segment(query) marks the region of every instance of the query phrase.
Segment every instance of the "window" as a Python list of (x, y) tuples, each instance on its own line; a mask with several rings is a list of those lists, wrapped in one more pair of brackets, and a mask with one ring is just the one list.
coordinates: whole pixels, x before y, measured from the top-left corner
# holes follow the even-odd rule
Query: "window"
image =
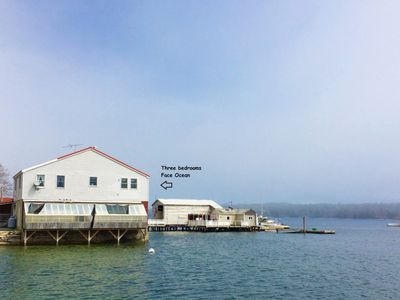
[[(159, 212), (163, 212), (163, 206), (161, 205), (160, 204), (157, 208)], [(193, 220), (193, 215), (190, 215), (192, 218)]]
[(89, 182), (89, 186), (96, 187), (97, 185), (97, 177), (90, 177)]
[(137, 179), (135, 178), (131, 178), (130, 187), (132, 189), (137, 189)]
[(128, 179), (126, 178), (122, 178), (121, 181), (121, 188), (127, 189), (128, 187)]
[(18, 179), (19, 185), (19, 189), (21, 189), (22, 185), (22, 176), (19, 176)]
[(117, 205), (112, 205), (106, 204), (106, 206), (108, 214), (128, 214), (128, 205), (121, 205), (115, 204)]
[(60, 188), (64, 188), (65, 186), (65, 176), (63, 175), (58, 175), (57, 178), (57, 187)]
[(30, 214), (39, 214), (42, 209), (43, 209), (44, 205), (45, 204), (40, 204), (31, 203), (28, 207), (28, 211), (26, 211)]
[(45, 186), (45, 175), (37, 175), (36, 182), (37, 180), (38, 186), (43, 187)]

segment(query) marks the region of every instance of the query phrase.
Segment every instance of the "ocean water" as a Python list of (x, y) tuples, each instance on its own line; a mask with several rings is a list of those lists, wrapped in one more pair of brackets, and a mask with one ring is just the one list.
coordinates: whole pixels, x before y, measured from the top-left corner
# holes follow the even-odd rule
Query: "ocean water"
[[(393, 220), (364, 220), (308, 219), (308, 228), (335, 229), (337, 235), (317, 235), (231, 232), (223, 233), (192, 233), (182, 232), (150, 233), (150, 243), (132, 246), (122, 245), (65, 245), (57, 246), (0, 247), (0, 299), (190, 299), (394, 299), (400, 299), (400, 228), (387, 228), (386, 224)], [(301, 218), (281, 220), (293, 226), (300, 226)], [(152, 255), (147, 252), (151, 246), (157, 252)]]

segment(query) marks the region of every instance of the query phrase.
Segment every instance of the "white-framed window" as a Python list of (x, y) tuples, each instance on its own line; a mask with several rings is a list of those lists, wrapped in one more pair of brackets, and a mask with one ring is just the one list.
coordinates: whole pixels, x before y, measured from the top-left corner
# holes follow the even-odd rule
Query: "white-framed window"
[(89, 180), (89, 186), (93, 187), (97, 187), (97, 177), (90, 177)]
[(57, 188), (64, 188), (65, 186), (65, 176), (63, 175), (57, 175)]
[(137, 189), (137, 178), (131, 178), (130, 181), (130, 188), (133, 189)]
[(43, 187), (45, 186), (45, 175), (41, 174), (38, 174), (36, 178), (36, 180), (38, 184), (38, 186)]
[(121, 178), (121, 188), (126, 189), (128, 188), (128, 179), (126, 178)]

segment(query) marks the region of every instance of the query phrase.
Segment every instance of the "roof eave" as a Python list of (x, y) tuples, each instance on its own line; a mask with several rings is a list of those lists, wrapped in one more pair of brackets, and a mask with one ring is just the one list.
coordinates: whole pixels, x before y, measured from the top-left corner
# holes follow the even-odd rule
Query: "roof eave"
[(15, 178), (21, 174), (49, 164), (55, 162), (59, 161), (66, 158), (85, 152), (89, 150), (93, 151), (98, 154), (113, 161), (113, 162), (125, 167), (132, 171), (133, 171), (147, 178), (147, 180), (150, 176), (150, 175), (123, 162), (99, 150), (95, 147), (88, 147), (81, 149), (68, 154), (64, 155), (52, 160), (21, 170), (12, 177)]

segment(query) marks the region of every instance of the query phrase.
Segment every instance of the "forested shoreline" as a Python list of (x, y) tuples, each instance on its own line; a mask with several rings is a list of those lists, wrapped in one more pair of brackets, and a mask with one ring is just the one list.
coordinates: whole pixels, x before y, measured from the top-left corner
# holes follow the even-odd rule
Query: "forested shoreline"
[(262, 213), (267, 216), (280, 217), (298, 217), (302, 216), (328, 218), (344, 218), (367, 219), (400, 219), (400, 203), (371, 203), (349, 204), (329, 204), (325, 203), (311, 204), (276, 203), (275, 203), (264, 203), (263, 205), (259, 204), (243, 204), (238, 206), (251, 208), (257, 211), (258, 214)]

